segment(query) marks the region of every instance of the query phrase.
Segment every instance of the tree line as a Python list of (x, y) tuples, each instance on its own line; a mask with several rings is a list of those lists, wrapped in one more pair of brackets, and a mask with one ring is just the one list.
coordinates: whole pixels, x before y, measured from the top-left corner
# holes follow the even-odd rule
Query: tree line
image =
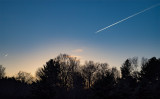
[(149, 59), (145, 58), (142, 58), (140, 66), (138, 63), (138, 58), (136, 57), (126, 59), (122, 65), (119, 70), (115, 67), (111, 67), (106, 63), (102, 63), (91, 61), (86, 61), (82, 66), (79, 60), (75, 57), (65, 54), (60, 54), (55, 58), (50, 60), (42, 67), (37, 69), (36, 74), (36, 79), (29, 73), (21, 71), (17, 73), (17, 75), (13, 77), (9, 77), (5, 76), (5, 68), (0, 64), (0, 98), (3, 99), (61, 99), (159, 99), (160, 89), (160, 58), (153, 57)]

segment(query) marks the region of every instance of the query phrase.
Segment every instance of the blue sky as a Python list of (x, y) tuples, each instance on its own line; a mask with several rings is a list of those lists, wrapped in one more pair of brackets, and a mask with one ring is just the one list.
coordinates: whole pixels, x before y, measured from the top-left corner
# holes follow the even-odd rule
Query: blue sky
[(51, 58), (55, 57), (60, 53), (67, 53), (73, 56), (76, 56), (83, 61), (86, 60), (93, 60), (96, 62), (106, 62), (112, 66), (116, 66), (119, 68), (126, 58), (137, 56), (140, 58), (145, 57), (149, 58), (155, 56), (160, 57), (160, 17), (160, 6), (158, 6), (138, 15), (105, 30), (95, 34), (96, 31), (127, 17), (151, 6), (160, 3), (160, 0), (0, 0), (0, 64), (6, 67), (6, 71), (8, 75), (13, 75), (20, 70), (31, 72), (33, 75), (37, 68), (43, 66), (43, 64)]

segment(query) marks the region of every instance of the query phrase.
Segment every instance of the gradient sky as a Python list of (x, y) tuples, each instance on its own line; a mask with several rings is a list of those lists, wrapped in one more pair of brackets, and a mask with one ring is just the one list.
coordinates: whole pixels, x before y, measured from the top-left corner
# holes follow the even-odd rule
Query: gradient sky
[(66, 53), (77, 57), (82, 60), (82, 64), (86, 60), (93, 60), (96, 62), (107, 62), (111, 66), (116, 66), (119, 68), (126, 58), (130, 58), (136, 56), (140, 59), (143, 57), (150, 58), (154, 56), (160, 57), (160, 6), (151, 9), (147, 11), (129, 19), (123, 22), (98, 33), (99, 34), (95, 34), (96, 31), (127, 17), (151, 6), (160, 3), (160, 0), (0, 0), (0, 64), (6, 67), (6, 71), (7, 75), (11, 76), (16, 74), (20, 70), (28, 72), (34, 74), (38, 67), (42, 67), (45, 62), (61, 53)]

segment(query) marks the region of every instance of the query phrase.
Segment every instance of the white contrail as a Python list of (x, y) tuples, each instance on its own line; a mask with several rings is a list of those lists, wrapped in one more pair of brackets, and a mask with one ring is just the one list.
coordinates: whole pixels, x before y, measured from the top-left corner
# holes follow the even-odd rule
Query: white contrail
[(130, 16), (126, 18), (112, 24), (106, 27), (95, 32), (96, 33), (100, 32), (108, 28), (113, 26), (126, 20), (133, 17), (146, 11), (155, 7), (159, 6), (160, 4), (155, 4), (157, 5), (154, 5), (141, 11)]

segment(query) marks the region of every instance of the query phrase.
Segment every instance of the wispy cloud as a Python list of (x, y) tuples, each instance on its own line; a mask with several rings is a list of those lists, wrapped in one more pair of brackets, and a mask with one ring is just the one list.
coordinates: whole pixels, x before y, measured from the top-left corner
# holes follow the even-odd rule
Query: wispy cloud
[(74, 55), (70, 55), (66, 57), (74, 58), (76, 61), (81, 61), (79, 60), (83, 57), (81, 56)]
[(9, 55), (7, 54), (3, 55), (6, 57)]
[(71, 57), (82, 58), (81, 56), (73, 55), (69, 56)]
[(83, 49), (76, 49), (71, 51), (74, 52), (78, 53), (83, 52)]

